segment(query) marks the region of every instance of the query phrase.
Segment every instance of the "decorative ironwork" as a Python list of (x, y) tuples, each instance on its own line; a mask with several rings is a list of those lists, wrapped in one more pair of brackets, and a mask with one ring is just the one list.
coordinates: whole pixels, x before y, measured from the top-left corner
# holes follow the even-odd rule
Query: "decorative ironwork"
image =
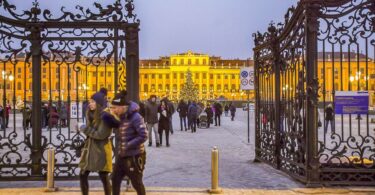
[[(13, 124), (8, 128), (0, 129), (0, 180), (42, 180), (46, 175), (46, 148), (51, 147), (56, 148), (56, 164), (55, 175), (58, 179), (75, 177), (78, 173), (78, 163), (81, 148), (85, 138), (83, 134), (77, 133), (74, 127), (83, 118), (76, 112), (73, 120), (71, 108), (82, 108), (82, 102), (101, 87), (106, 87), (112, 95), (120, 89), (126, 89), (125, 83), (133, 83), (132, 88), (138, 91), (138, 79), (136, 83), (132, 77), (130, 81), (126, 74), (138, 75), (138, 66), (139, 56), (138, 41), (139, 21), (134, 13), (133, 0), (127, 0), (123, 3), (119, 0), (110, 5), (104, 6), (98, 3), (94, 3), (94, 9), (85, 8), (76, 5), (76, 12), (71, 12), (62, 6), (60, 15), (56, 15), (47, 9), (41, 9), (38, 1), (33, 1), (31, 9), (18, 13), (16, 7), (6, 0), (0, 0), (0, 9), (5, 13), (0, 15), (0, 63), (4, 74), (13, 73), (14, 81), (3, 79), (4, 82), (12, 82), (12, 87), (8, 88), (7, 84), (2, 86), (4, 90), (12, 91), (12, 94), (3, 92), (3, 101), (8, 102), (8, 97), (12, 97), (12, 107), (20, 109), (22, 114), (13, 112)], [(21, 119), (27, 104), (32, 108), (32, 130), (28, 129), (26, 123)], [(51, 109), (56, 109), (57, 113), (61, 119), (61, 123), (55, 124), (47, 123), (44, 117), (47, 113), (52, 114)], [(23, 82), (23, 100), (17, 101), (16, 92)], [(136, 101), (139, 99), (137, 94), (133, 94), (131, 98)], [(64, 112), (67, 112), (66, 121), (62, 120)], [(127, 61), (130, 55), (132, 61)], [(99, 81), (99, 76), (105, 79)], [(52, 78), (57, 81), (52, 84)], [(89, 89), (88, 86), (96, 86)]]
[[(267, 32), (263, 34), (259, 33), (253, 34), (255, 44), (254, 53), (256, 80), (256, 160), (268, 163), (297, 179), (309, 185), (334, 185), (338, 184), (365, 185), (375, 185), (375, 136), (369, 121), (369, 116), (355, 116), (347, 115), (335, 116), (335, 126), (329, 136), (323, 129), (327, 125), (325, 109), (328, 104), (335, 102), (334, 91), (369, 91), (369, 67), (373, 65), (375, 43), (374, 26), (375, 22), (374, 0), (330, 0), (326, 1), (320, 0), (315, 1), (301, 0), (296, 8), (289, 8), (285, 17), (285, 23), (271, 24)], [(361, 72), (365, 79), (353, 82), (346, 79), (353, 75), (349, 72)], [(330, 80), (326, 79), (326, 73), (330, 70)], [(318, 127), (318, 121), (322, 123), (322, 127)], [(365, 66), (360, 67), (360, 60)], [(357, 122), (355, 128), (353, 120)]]

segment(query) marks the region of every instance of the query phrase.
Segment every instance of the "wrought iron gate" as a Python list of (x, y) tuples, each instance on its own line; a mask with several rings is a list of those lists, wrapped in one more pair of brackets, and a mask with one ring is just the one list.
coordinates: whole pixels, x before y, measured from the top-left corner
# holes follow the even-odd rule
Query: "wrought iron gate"
[[(51, 147), (56, 148), (56, 161), (55, 176), (59, 179), (66, 179), (75, 177), (78, 173), (77, 166), (84, 137), (75, 131), (75, 124), (85, 117), (79, 112), (84, 107), (83, 103), (100, 88), (107, 88), (109, 99), (117, 90), (126, 88), (130, 93), (130, 99), (139, 101), (138, 78), (139, 52), (138, 41), (139, 21), (134, 13), (134, 7), (133, 0), (117, 0), (114, 4), (105, 6), (95, 2), (93, 8), (85, 8), (81, 6), (76, 6), (76, 12), (69, 12), (62, 6), (60, 14), (53, 13), (49, 10), (40, 8), (38, 1), (33, 2), (32, 9), (20, 12), (7, 0), (0, 0), (0, 59), (2, 71), (3, 106), (9, 104), (12, 113), (8, 115), (8, 109), (0, 109), (3, 114), (0, 133), (0, 180), (39, 180), (44, 179), (46, 172), (46, 148)], [(33, 128), (29, 129), (30, 123)]]
[[(375, 124), (371, 122), (371, 118), (375, 118), (374, 113), (369, 110), (367, 114), (357, 115), (335, 114), (332, 120), (324, 120), (330, 117), (327, 108), (330, 103), (334, 111), (336, 102), (335, 95), (336, 91), (369, 91), (372, 107), (375, 93), (375, 0), (301, 0), (296, 8), (292, 7), (287, 12), (284, 23), (271, 24), (267, 32), (263, 34), (259, 33), (254, 34), (255, 43), (254, 54), (256, 78), (256, 160), (266, 162), (308, 185), (375, 185)], [(327, 129), (331, 124), (331, 131)]]

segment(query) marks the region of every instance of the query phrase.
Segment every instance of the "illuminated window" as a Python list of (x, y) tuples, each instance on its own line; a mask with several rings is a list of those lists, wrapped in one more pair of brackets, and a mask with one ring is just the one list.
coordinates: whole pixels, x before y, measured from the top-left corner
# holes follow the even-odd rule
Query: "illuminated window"
[(217, 75), (217, 79), (221, 79), (221, 75), (219, 75), (221, 74)]
[(173, 59), (173, 64), (176, 65), (177, 63), (177, 59)]
[(199, 59), (196, 59), (195, 62), (196, 65), (199, 65)]
[(210, 79), (213, 79), (213, 74), (210, 74)]
[(232, 79), (235, 79), (235, 74), (233, 74), (232, 77)]
[(144, 78), (147, 79), (148, 79), (148, 74), (144, 74)]
[(169, 74), (166, 74), (166, 79), (169, 79), (170, 75), (169, 77)]
[(203, 65), (206, 65), (207, 63), (206, 59), (203, 59)]
[(199, 79), (199, 73), (196, 73), (195, 76), (196, 79)]
[(17, 85), (17, 90), (22, 90), (22, 87), (21, 82), (18, 82)]
[(177, 73), (173, 73), (173, 79), (177, 79)]
[(158, 75), (159, 79), (162, 79), (162, 74), (160, 74)]
[(147, 92), (148, 92), (148, 85), (146, 84), (144, 84), (144, 91)]
[(206, 73), (203, 73), (203, 79), (206, 79), (207, 76)]
[(47, 89), (47, 86), (45, 82), (43, 82), (42, 85), (42, 90), (46, 91), (45, 90)]
[(180, 62), (181, 65), (185, 64), (184, 63), (184, 59), (181, 59)]
[(191, 59), (188, 59), (188, 65), (191, 65)]
[(183, 79), (184, 79), (184, 73), (180, 73), (180, 78)]
[(152, 74), (151, 77), (153, 79), (155, 79), (155, 74)]

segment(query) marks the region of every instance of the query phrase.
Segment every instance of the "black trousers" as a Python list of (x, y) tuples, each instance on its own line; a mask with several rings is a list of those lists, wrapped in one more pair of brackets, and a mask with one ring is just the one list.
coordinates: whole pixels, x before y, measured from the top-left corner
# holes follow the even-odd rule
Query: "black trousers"
[(169, 145), (169, 135), (170, 131), (169, 130), (159, 129), (158, 132), (159, 132), (160, 144), (161, 146), (162, 144), (162, 139), (163, 141), (162, 135), (163, 137), (163, 133), (165, 130), (166, 138), (166, 145)]
[(220, 120), (221, 116), (221, 115), (216, 114), (218, 115), (216, 115), (215, 113), (215, 126), (218, 126), (216, 125), (221, 126)]
[(196, 132), (197, 124), (197, 118), (196, 117), (192, 117), (191, 120), (191, 125), (190, 123), (191, 129), (191, 130), (193, 133)]
[(117, 157), (116, 160), (112, 177), (112, 187), (113, 195), (120, 195), (121, 182), (126, 175), (130, 180), (133, 186), (137, 193), (137, 195), (146, 195), (144, 183), (143, 185), (143, 173), (144, 167), (146, 160), (146, 155), (144, 152), (143, 154), (135, 156), (127, 157)]
[[(79, 177), (80, 177), (80, 183), (81, 191), (83, 195), (88, 195), (89, 193), (89, 188), (88, 177), (90, 173), (90, 171), (85, 171), (81, 170)], [(105, 195), (111, 195), (111, 190), (112, 190), (110, 182), (109, 173), (107, 172), (99, 172), (99, 176), (103, 184)]]

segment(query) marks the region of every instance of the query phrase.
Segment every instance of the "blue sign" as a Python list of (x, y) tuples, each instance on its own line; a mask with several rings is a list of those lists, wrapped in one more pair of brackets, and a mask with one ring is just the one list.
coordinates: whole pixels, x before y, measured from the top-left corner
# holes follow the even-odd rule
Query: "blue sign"
[(241, 74), (241, 76), (245, 78), (248, 77), (248, 72), (246, 71), (242, 71)]
[(369, 93), (366, 91), (357, 91), (359, 92), (351, 91), (337, 91), (335, 94), (335, 113), (338, 114), (368, 114), (369, 106)]

